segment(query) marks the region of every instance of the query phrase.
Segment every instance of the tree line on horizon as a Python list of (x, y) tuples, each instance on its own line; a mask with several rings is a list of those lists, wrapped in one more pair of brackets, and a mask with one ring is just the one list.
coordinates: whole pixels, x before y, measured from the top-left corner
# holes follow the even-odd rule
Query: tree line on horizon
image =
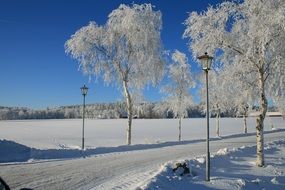
[[(82, 105), (72, 105), (68, 106), (62, 106), (53, 108), (39, 109), (32, 109), (25, 107), (10, 107), (0, 106), (0, 120), (17, 120), (40, 119), (78, 119), (82, 118)], [(126, 105), (124, 102), (117, 102), (115, 103), (103, 103), (87, 104), (85, 110), (85, 117), (89, 119), (114, 119), (127, 118), (127, 114)], [(172, 110), (163, 102), (143, 102), (145, 103), (134, 104), (134, 113), (133, 118), (142, 119), (151, 119), (178, 118)], [(200, 118), (205, 117), (204, 105), (201, 103), (196, 105), (189, 105), (186, 109), (186, 114), (182, 117), (187, 118)], [(237, 111), (237, 108), (231, 108), (233, 109), (226, 110), (221, 113), (221, 117), (238, 117), (242, 115)], [(217, 116), (214, 110), (211, 111), (211, 116)], [(272, 107), (271, 110), (277, 110), (276, 108)]]

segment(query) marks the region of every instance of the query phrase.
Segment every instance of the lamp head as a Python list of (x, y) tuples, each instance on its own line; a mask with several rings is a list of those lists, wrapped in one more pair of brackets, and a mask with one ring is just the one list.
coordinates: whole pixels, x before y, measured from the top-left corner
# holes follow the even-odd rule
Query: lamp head
[(81, 92), (83, 96), (87, 95), (88, 89), (88, 87), (84, 85), (84, 86), (80, 88), (81, 90)]
[(205, 70), (209, 70), (211, 69), (211, 65), (212, 63), (213, 57), (212, 57), (207, 54), (207, 53), (206, 51), (204, 55), (198, 57), (198, 59), (199, 59), (202, 66), (202, 69)]

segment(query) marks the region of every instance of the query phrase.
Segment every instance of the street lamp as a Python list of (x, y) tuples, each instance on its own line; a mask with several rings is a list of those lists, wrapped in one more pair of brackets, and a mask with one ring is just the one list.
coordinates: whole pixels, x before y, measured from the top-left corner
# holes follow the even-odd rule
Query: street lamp
[(84, 126), (85, 112), (85, 96), (86, 96), (88, 91), (88, 87), (86, 87), (85, 85), (79, 89), (81, 89), (81, 92), (83, 96), (83, 120), (82, 135), (82, 150), (84, 150)]
[(207, 120), (207, 129), (206, 146), (206, 181), (210, 181), (210, 159), (209, 142), (209, 105), (208, 88), (208, 71), (210, 70), (213, 57), (209, 56), (206, 51), (205, 54), (201, 56), (198, 57), (202, 65), (202, 69), (205, 71), (206, 79), (206, 100), (207, 108), (206, 112)]

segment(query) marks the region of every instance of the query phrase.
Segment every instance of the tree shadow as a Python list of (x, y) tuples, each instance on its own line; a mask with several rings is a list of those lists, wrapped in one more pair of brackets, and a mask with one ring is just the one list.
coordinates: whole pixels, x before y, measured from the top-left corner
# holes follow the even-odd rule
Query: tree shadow
[[(0, 163), (15, 162), (25, 162), (31, 159), (39, 160), (56, 159), (68, 159), (86, 157), (109, 153), (116, 153), (121, 152), (142, 150), (153, 149), (157, 149), (161, 148), (166, 147), (181, 145), (186, 145), (196, 143), (204, 142), (204, 139), (197, 139), (195, 140), (181, 141), (165, 142), (154, 144), (144, 144), (128, 145), (124, 145), (113, 147), (98, 147), (84, 150), (76, 149), (41, 149), (31, 148), (13, 141), (7, 140), (0, 140)], [(252, 136), (256, 133), (249, 133), (247, 134), (237, 134), (216, 138), (211, 138), (211, 141), (221, 141), (227, 139), (232, 139), (241, 137)], [(285, 129), (280, 129), (273, 131), (264, 131), (265, 134), (273, 133), (277, 133), (285, 130)]]

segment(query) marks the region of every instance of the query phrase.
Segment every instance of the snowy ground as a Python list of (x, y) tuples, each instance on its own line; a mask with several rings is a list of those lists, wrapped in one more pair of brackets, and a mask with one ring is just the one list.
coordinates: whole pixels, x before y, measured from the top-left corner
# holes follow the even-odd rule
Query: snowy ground
[[(81, 139), (81, 120), (55, 120), (33, 121), (0, 121), (0, 176), (4, 178), (13, 189), (26, 187), (37, 189), (135, 189), (140, 188), (153, 189), (158, 186), (165, 185), (166, 189), (178, 189), (171, 184), (177, 184), (181, 189), (186, 185), (197, 187), (202, 189), (207, 187), (224, 189), (229, 186), (242, 189), (253, 184), (259, 184), (253, 187), (267, 187), (266, 184), (278, 183), (277, 188), (283, 187), (284, 179), (278, 175), (279, 170), (284, 173), (284, 142), (269, 144), (266, 156), (267, 164), (266, 168), (256, 168), (252, 163), (254, 159), (254, 148), (245, 148), (237, 150), (221, 157), (214, 156), (212, 163), (212, 171), (213, 177), (211, 183), (207, 184), (203, 181), (203, 164), (197, 162), (196, 157), (205, 155), (205, 119), (188, 119), (183, 122), (182, 130), (183, 142), (177, 142), (177, 120), (135, 120), (133, 138), (136, 145), (124, 146), (125, 138), (125, 120), (87, 120), (86, 129), (87, 142), (88, 148), (84, 151), (79, 150)], [(235, 147), (248, 146), (254, 146), (256, 142), (253, 118), (249, 119), (249, 135), (242, 134), (242, 119), (230, 119), (226, 118), (221, 120), (221, 132), (222, 138), (215, 138), (215, 132), (214, 120), (211, 120), (211, 139), (210, 150), (212, 154), (226, 147), (228, 151)], [(283, 139), (285, 135), (285, 121), (280, 118), (274, 118), (265, 121), (265, 143)], [(196, 176), (181, 177), (170, 174), (171, 163), (184, 159), (191, 160), (189, 164), (196, 163), (192, 167)], [(171, 179), (174, 183), (165, 183), (164, 179)], [(272, 132), (271, 123), (277, 129)]]
[[(200, 190), (209, 189), (254, 190), (262, 189), (263, 190), (281, 190), (285, 189), (285, 140), (279, 140), (265, 145), (266, 162), (266, 166), (261, 168), (255, 166), (255, 160), (256, 146), (245, 146), (238, 148), (229, 149), (225, 148), (219, 150), (214, 154), (211, 155), (211, 182), (205, 182), (205, 157), (199, 157), (189, 160), (178, 160), (167, 163), (161, 167), (160, 171), (153, 176), (146, 184), (141, 186), (141, 189), (150, 190), (172, 189), (181, 190), (191, 189)], [(186, 163), (190, 169), (190, 173), (186, 174), (183, 174), (184, 171), (181, 167), (173, 173), (176, 163)]]
[[(78, 119), (74, 120), (33, 120), (11, 121), (0, 121), (0, 139), (7, 139), (24, 145), (30, 147), (41, 149), (69, 149), (80, 148), (81, 144), (82, 126), (82, 120)], [(106, 147), (124, 145), (126, 141), (126, 129), (127, 121), (124, 119), (115, 119), (113, 120), (86, 120), (85, 129), (85, 142), (87, 148)], [(178, 137), (178, 120), (172, 119), (134, 119), (133, 122), (132, 144), (152, 144), (173, 141), (177, 141)], [(182, 122), (182, 140), (187, 140), (204, 139), (206, 132), (206, 120), (203, 118), (198, 118), (196, 119), (184, 119)], [(221, 122), (220, 132), (221, 136), (243, 133), (243, 122), (242, 118), (222, 118), (220, 124)], [(265, 119), (265, 130), (271, 130), (271, 124), (276, 128), (285, 128), (284, 124), (285, 122), (282, 118)], [(248, 132), (255, 132), (255, 118), (248, 118)], [(216, 137), (215, 132), (215, 120), (213, 117), (210, 121), (210, 137)]]

